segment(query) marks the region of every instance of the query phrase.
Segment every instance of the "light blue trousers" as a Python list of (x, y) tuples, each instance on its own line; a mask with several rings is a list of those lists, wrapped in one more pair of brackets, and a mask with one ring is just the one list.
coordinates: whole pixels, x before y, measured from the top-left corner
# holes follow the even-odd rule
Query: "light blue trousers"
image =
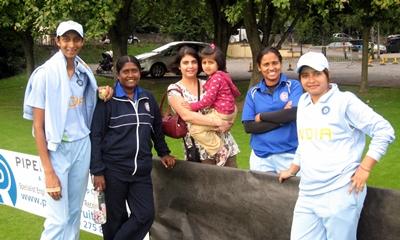
[(282, 153), (269, 155), (268, 157), (264, 158), (259, 157), (255, 154), (253, 150), (252, 151), (250, 157), (250, 170), (256, 171), (269, 172), (279, 173), (280, 171), (287, 170), (290, 166), (293, 160), (294, 156), (294, 154), (290, 153)]
[(357, 228), (360, 215), (366, 195), (366, 186), (363, 191), (357, 194), (353, 191), (350, 195), (348, 191), (350, 184), (343, 187), (327, 193), (313, 196), (306, 196), (300, 193), (295, 206), (291, 232), (291, 240), (356, 240)]
[(46, 199), (47, 203), (46, 208), (46, 219), (44, 225), (44, 229), (41, 236), (41, 240), (79, 240), (79, 236), (81, 209), (87, 188), (91, 148), (89, 135), (83, 139), (72, 142), (62, 142), (55, 153), (50, 151), (50, 156), (53, 167), (61, 183), (62, 193), (62, 197), (58, 200), (53, 200), (48, 194)]

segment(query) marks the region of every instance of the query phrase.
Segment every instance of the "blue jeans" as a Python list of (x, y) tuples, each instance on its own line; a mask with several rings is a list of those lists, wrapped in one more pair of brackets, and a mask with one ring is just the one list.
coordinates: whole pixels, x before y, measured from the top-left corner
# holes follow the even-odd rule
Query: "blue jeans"
[(85, 195), (88, 181), (91, 148), (89, 135), (85, 138), (72, 142), (62, 142), (55, 152), (49, 151), (50, 156), (53, 167), (61, 183), (62, 193), (61, 199), (55, 200), (46, 194), (46, 219), (44, 225), (44, 229), (41, 236), (42, 240), (79, 240), (80, 223), (81, 209)]
[(250, 170), (257, 171), (278, 173), (289, 168), (293, 160), (294, 156), (294, 154), (290, 153), (282, 153), (269, 155), (268, 157), (263, 158), (259, 157), (255, 154), (253, 150), (252, 151), (250, 157)]

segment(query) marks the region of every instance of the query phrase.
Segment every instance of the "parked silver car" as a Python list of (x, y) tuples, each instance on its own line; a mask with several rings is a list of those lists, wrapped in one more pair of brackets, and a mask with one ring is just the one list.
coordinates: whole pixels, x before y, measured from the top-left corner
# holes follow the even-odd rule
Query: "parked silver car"
[(186, 46), (192, 47), (197, 51), (199, 51), (206, 46), (209, 45), (208, 43), (192, 41), (174, 41), (176, 42), (171, 42), (155, 49), (150, 52), (145, 53), (137, 55), (136, 58), (140, 61), (141, 67), (142, 76), (145, 76), (149, 74), (153, 77), (164, 77), (165, 73), (169, 72), (169, 68), (175, 59), (177, 54), (181, 47)]
[(330, 43), (326, 46), (329, 48), (351, 48), (353, 46), (352, 43), (348, 42), (334, 42)]

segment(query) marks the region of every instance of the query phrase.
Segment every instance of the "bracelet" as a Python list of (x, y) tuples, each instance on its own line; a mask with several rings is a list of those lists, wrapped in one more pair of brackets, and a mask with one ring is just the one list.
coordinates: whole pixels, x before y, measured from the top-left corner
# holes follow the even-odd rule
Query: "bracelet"
[(361, 165), (363, 164), (360, 164), (359, 167), (360, 168), (365, 171), (368, 172), (372, 171), (371, 170), (366, 168)]
[(46, 192), (48, 193), (59, 192), (61, 191), (61, 189), (58, 185), (58, 187), (46, 188)]

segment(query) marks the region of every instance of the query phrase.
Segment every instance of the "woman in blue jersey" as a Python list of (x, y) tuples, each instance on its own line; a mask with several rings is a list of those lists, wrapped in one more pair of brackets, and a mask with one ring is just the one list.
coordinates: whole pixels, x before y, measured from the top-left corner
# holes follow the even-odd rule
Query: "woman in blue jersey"
[[(93, 183), (96, 190), (105, 192), (105, 200), (107, 208), (107, 222), (102, 225), (104, 239), (143, 239), (152, 225), (154, 217), (154, 205), (151, 175), (152, 165), (152, 149), (153, 145), (165, 168), (172, 168), (175, 163), (175, 157), (169, 155), (170, 151), (165, 141), (161, 126), (161, 115), (157, 102), (150, 92), (138, 86), (141, 68), (138, 60), (131, 56), (123, 56), (116, 62), (116, 70), (118, 79), (115, 85), (115, 92), (113, 98), (107, 102), (99, 101), (96, 107), (91, 128), (92, 154), (91, 158), (90, 171), (94, 176)], [(131, 214), (127, 212), (126, 203), (128, 204)]]
[[(294, 160), (289, 169), (280, 173), (279, 179), (280, 183), (300, 171), (299, 195), (294, 211), (291, 234), (291, 239), (356, 239), (358, 221), (366, 194), (366, 182), (372, 169), (386, 151), (387, 147), (394, 139), (394, 131), (390, 123), (374, 111), (350, 92), (341, 92), (336, 84), (329, 82), (328, 62), (324, 55), (320, 53), (309, 52), (303, 55), (298, 61), (297, 68), (302, 85), (306, 92), (299, 100), (297, 114), (297, 124), (299, 144)], [(365, 145), (365, 134), (372, 138), (366, 155), (362, 159), (362, 155)]]
[(250, 159), (250, 170), (255, 170), (260, 171), (277, 173), (288, 168), (291, 163), (298, 144), (297, 140), (296, 125), (296, 111), (299, 98), (303, 92), (300, 82), (296, 80), (288, 79), (287, 76), (281, 73), (282, 65), (282, 57), (278, 49), (271, 47), (267, 47), (260, 52), (257, 57), (258, 69), (263, 76), (262, 80), (248, 91), (243, 107), (242, 120), (243, 125), (246, 132), (251, 134), (250, 144), (252, 148)]

